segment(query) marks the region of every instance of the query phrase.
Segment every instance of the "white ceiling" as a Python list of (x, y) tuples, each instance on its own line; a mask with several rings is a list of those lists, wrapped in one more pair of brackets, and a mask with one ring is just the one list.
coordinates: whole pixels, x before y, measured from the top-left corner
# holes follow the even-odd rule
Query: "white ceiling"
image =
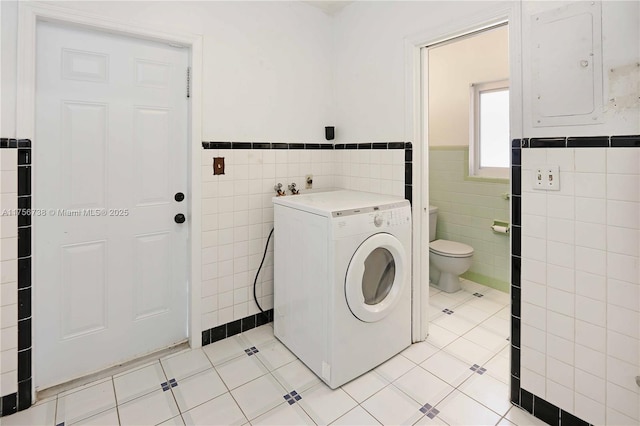
[(324, 0), (314, 1), (302, 0), (303, 2), (311, 6), (318, 8), (322, 10), (326, 13), (330, 15), (334, 15), (341, 10), (347, 5), (354, 1), (340, 0)]

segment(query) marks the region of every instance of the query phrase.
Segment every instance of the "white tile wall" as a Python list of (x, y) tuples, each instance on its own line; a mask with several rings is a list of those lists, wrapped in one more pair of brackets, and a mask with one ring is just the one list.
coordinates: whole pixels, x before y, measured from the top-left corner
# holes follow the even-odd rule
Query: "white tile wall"
[(0, 272), (0, 397), (17, 391), (17, 216), (8, 215), (8, 210), (17, 208), (17, 149), (0, 149)]
[[(640, 148), (608, 148), (542, 149), (522, 149), (522, 314), (521, 383), (522, 387), (586, 421), (597, 424), (637, 424), (640, 420), (640, 390), (634, 382), (640, 369)], [(569, 187), (556, 193), (532, 190), (530, 177), (532, 168), (543, 164), (560, 165), (560, 188), (566, 183)]]
[[(306, 175), (313, 174), (313, 189), (341, 188), (398, 195), (404, 197), (404, 150), (259, 150), (207, 149), (202, 151), (202, 300), (202, 329), (206, 330), (259, 312), (253, 300), (253, 283), (269, 233), (273, 226), (273, 207), (274, 185), (281, 182), (285, 189), (293, 181), (304, 194)], [(273, 247), (271, 242), (258, 281), (256, 293), (263, 310), (271, 309), (273, 305)], [(225, 157), (225, 175), (213, 175), (213, 157)]]

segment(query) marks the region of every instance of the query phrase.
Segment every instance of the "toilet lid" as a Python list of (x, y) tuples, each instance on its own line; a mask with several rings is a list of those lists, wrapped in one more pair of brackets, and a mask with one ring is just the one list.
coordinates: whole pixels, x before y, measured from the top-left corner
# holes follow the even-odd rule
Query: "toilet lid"
[(432, 252), (445, 256), (452, 257), (466, 257), (472, 255), (474, 250), (471, 246), (458, 242), (440, 239), (430, 242), (429, 247)]

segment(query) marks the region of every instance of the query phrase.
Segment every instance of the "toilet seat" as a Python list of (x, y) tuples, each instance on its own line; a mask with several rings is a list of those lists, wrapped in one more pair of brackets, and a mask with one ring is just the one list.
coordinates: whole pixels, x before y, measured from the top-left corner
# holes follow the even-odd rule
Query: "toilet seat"
[(443, 256), (447, 257), (458, 258), (463, 258), (472, 256), (474, 251), (472, 247), (466, 244), (458, 242), (447, 240), (440, 239), (430, 242), (429, 247), (430, 252)]

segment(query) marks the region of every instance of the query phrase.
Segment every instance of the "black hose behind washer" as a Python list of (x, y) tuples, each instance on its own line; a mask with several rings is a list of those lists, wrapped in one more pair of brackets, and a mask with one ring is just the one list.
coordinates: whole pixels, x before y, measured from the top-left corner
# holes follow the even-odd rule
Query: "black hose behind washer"
[(257, 299), (256, 290), (257, 283), (258, 277), (266, 257), (269, 242), (274, 231), (273, 227), (269, 234), (265, 247), (263, 256), (255, 277), (253, 287), (253, 294), (254, 300), (257, 306), (263, 315), (266, 321), (270, 321), (267, 315), (260, 305)]

